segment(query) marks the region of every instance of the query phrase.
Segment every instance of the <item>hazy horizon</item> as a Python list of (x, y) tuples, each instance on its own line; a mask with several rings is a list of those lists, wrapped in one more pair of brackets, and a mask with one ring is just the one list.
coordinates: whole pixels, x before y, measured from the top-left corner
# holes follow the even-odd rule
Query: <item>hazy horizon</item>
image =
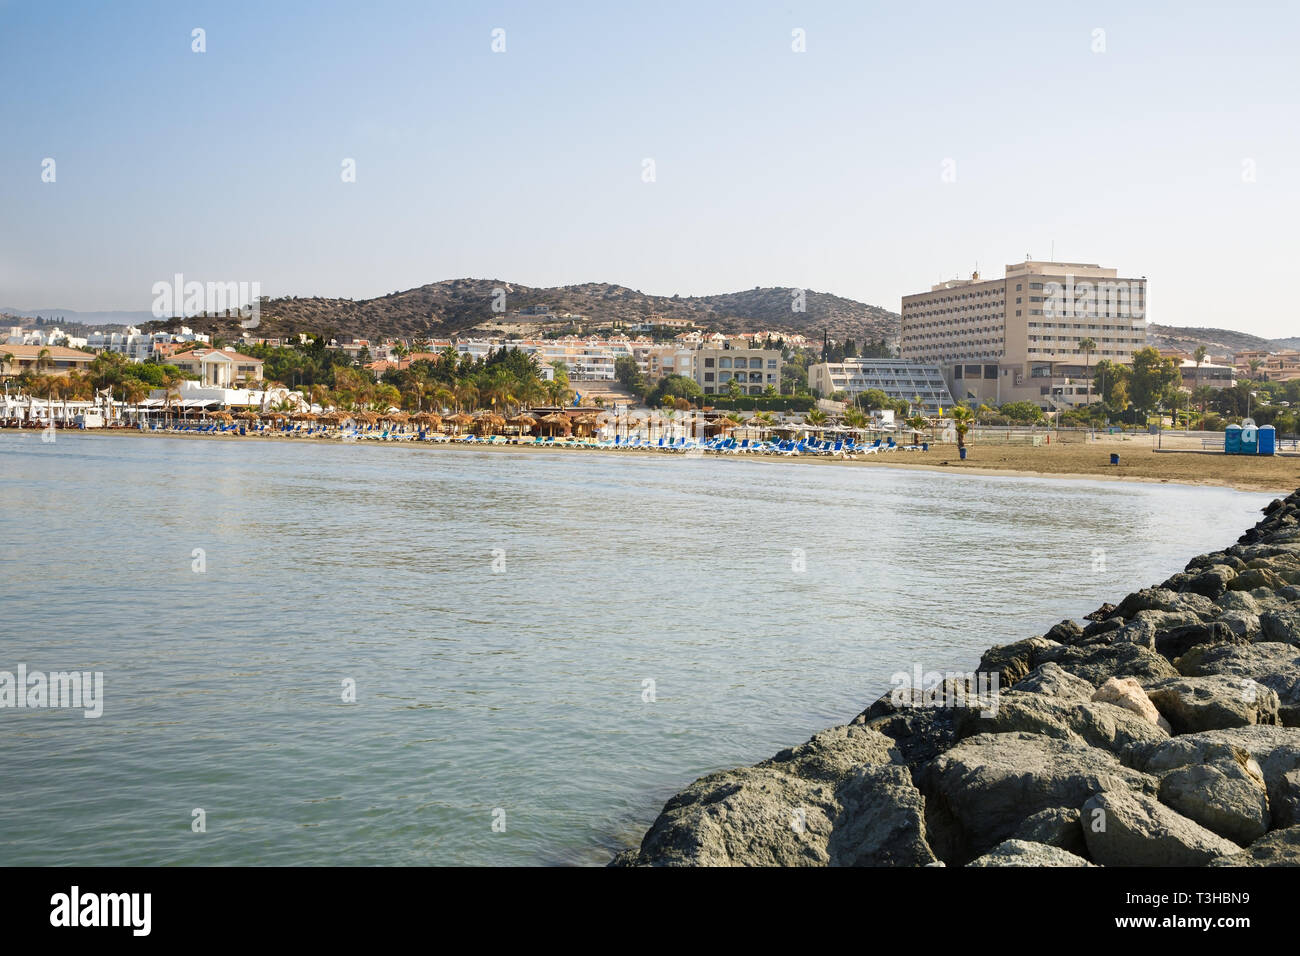
[(592, 11), (569, 5), (379, 3), (362, 11), (340, 2), (171, 6), (160, 2), (42, 5), (0, 0), (0, 123), (11, 146), (0, 158), (0, 305), (21, 310), (148, 311), (157, 280), (258, 281), (264, 294), (367, 299), (450, 277), (493, 276), (539, 288), (605, 281), (663, 296), (721, 294), (760, 286), (814, 289), (898, 312), (902, 296), (978, 269), (989, 278), (1026, 257), (1096, 263), (1149, 279), (1149, 320), (1162, 325), (1226, 328), (1275, 339), (1296, 333), (1295, 307), (1285, 295), (1289, 224), (1300, 207), (1300, 116), (1292, 42), (1300, 12), (1263, 3), (1130, 6), (1102, 1), (1077, 10), (931, 4), (868, 11), (848, 2), (681, 4)]

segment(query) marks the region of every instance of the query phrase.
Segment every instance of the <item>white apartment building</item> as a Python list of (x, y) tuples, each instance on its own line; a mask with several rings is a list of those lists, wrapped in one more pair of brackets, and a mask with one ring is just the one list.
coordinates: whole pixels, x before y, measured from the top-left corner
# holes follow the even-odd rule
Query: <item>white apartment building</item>
[(936, 415), (955, 404), (939, 367), (895, 359), (856, 357), (837, 363), (822, 363), (809, 366), (809, 387), (823, 396), (845, 391), (852, 399), (871, 389), (880, 390), (891, 399), (914, 403), (919, 399), (919, 410), (926, 415)]

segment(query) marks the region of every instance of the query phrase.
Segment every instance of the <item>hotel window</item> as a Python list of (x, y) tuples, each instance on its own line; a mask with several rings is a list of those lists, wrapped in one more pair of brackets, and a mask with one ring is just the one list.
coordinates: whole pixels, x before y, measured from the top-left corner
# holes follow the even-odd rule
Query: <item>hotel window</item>
[(719, 367), (721, 368), (728, 369), (732, 367), (732, 360), (729, 358), (723, 358), (719, 360)]
[(715, 377), (715, 373), (711, 372), (704, 372), (704, 379), (706, 382), (710, 382), (714, 381)]

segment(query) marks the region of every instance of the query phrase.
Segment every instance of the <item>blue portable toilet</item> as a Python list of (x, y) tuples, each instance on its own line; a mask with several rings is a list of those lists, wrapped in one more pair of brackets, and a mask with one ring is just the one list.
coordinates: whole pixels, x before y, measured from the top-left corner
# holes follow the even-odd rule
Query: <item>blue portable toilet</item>
[(1242, 430), (1241, 426), (1235, 425), (1230, 425), (1225, 428), (1224, 450), (1226, 454), (1242, 454)]
[(1254, 455), (1258, 453), (1258, 447), (1259, 429), (1248, 419), (1248, 423), (1243, 425), (1241, 432), (1241, 454)]
[(1271, 456), (1276, 454), (1276, 429), (1272, 425), (1267, 425), (1259, 428), (1258, 441), (1258, 454)]

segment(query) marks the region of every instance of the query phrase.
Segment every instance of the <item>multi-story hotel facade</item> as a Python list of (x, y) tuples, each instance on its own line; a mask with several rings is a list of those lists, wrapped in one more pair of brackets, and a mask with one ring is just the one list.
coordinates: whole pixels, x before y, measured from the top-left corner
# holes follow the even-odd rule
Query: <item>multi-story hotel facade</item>
[[(1133, 353), (1147, 344), (1146, 278), (1119, 277), (1117, 270), (1092, 264), (1027, 260), (1006, 266), (1004, 278), (984, 280), (975, 272), (970, 279), (948, 281), (902, 299), (901, 358), (939, 367), (954, 399), (997, 405), (1012, 401), (1029, 401), (1048, 409), (1068, 407), (1086, 402), (1088, 369), (1102, 358), (1116, 364), (1131, 364)], [(1097, 346), (1088, 356), (1078, 343), (1090, 337)]]

